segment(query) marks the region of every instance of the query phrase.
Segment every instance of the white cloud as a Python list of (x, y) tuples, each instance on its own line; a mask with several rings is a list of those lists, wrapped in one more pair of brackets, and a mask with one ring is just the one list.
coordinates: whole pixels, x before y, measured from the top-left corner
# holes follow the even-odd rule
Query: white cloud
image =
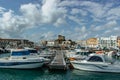
[[(32, 37), (36, 37), (37, 34), (42, 36), (35, 39), (52, 39), (55, 35), (56, 34), (55, 31), (49, 31), (46, 33), (34, 33), (30, 35), (24, 36), (26, 29), (27, 31), (30, 29), (37, 27), (42, 27), (42, 29), (44, 25), (57, 26), (57, 27), (60, 26), (64, 25), (65, 26), (68, 27), (68, 29), (68, 31), (64, 31), (60, 33), (64, 34), (64, 33), (68, 34), (71, 39), (74, 37), (74, 39), (78, 39), (85, 38), (91, 36), (97, 36), (102, 35), (101, 32), (106, 34), (104, 35), (106, 35), (116, 31), (117, 33), (115, 34), (119, 33), (118, 30), (120, 27), (118, 27), (119, 23), (120, 13), (120, 6), (118, 6), (114, 7), (113, 4), (115, 3), (107, 3), (103, 4), (96, 2), (92, 1), (76, 0), (44, 0), (40, 1), (42, 2), (41, 4), (37, 3), (37, 4), (30, 3), (26, 4), (22, 4), (20, 7), (20, 14), (18, 15), (12, 10), (8, 10), (2, 7), (0, 7), (0, 33), (1, 33), (0, 37), (5, 37), (3, 36), (10, 37), (27, 38), (32, 39)], [(72, 29), (70, 27), (72, 27), (73, 28), (73, 26), (78, 26), (80, 27), (75, 27), (75, 29)], [(72, 24), (74, 25), (66, 25), (67, 24), (71, 23), (70, 24), (74, 23)], [(88, 27), (92, 25), (95, 25), (91, 27)], [(70, 20), (69, 22), (67, 21)], [(46, 30), (47, 32), (47, 29)]]
[(57, 20), (54, 24), (56, 27), (60, 27), (58, 26), (65, 24), (63, 25), (67, 24), (65, 20), (66, 19), (60, 18), (58, 19)]
[(64, 7), (64, 6), (75, 7), (80, 6), (81, 1), (75, 0), (70, 0), (72, 1), (66, 0), (63, 1), (58, 5)]
[[(69, 1), (69, 0), (66, 1), (67, 0), (63, 1), (59, 5), (61, 6), (67, 6), (72, 8), (73, 7), (72, 12), (71, 12), (73, 14), (79, 13), (80, 11), (81, 15), (85, 16), (85, 15), (87, 15), (87, 12), (89, 12), (92, 13), (93, 15), (97, 17), (103, 17), (103, 15), (105, 12), (103, 5), (100, 4), (95, 2), (92, 2), (92, 1), (79, 1), (79, 0), (72, 0), (72, 1)], [(79, 8), (79, 9), (74, 9), (74, 7)], [(105, 9), (107, 9), (106, 7)], [(84, 9), (82, 10), (82, 9)], [(107, 6), (106, 6), (107, 7)], [(86, 11), (87, 11), (87, 12)]]
[(3, 14), (6, 9), (2, 7), (0, 7), (0, 14)]
[(75, 27), (75, 29), (73, 29), (77, 32), (80, 32), (81, 30), (81, 28), (79, 27)]
[(27, 39), (35, 41), (46, 40), (53, 40), (57, 38), (56, 34), (54, 32), (50, 31), (46, 32), (34, 32), (30, 35), (31, 34), (24, 34), (23, 37), (24, 38), (28, 37), (27, 38)]
[(86, 31), (86, 27), (84, 25), (81, 29), (81, 32), (85, 33)]
[[(2, 16), (0, 18), (0, 26), (1, 30), (0, 31), (2, 31), (4, 34), (3, 36), (1, 35), (3, 38), (5, 34), (7, 36), (8, 37), (12, 36), (10, 37), (14, 36), (19, 36), (20, 31), (22, 30), (19, 28), (21, 26), (17, 26), (20, 24), (17, 24), (17, 18), (15, 16), (13, 11), (11, 10), (10, 10), (6, 12), (3, 12)], [(17, 34), (18, 34), (18, 35), (17, 35)]]
[(107, 16), (108, 14), (107, 20), (118, 20), (120, 17), (119, 13), (120, 15), (120, 6), (117, 7), (113, 8), (112, 8), (108, 11)]
[(111, 16), (113, 15), (120, 16), (119, 13), (120, 15), (120, 5), (119, 7), (113, 8), (108, 11), (108, 15), (112, 15)]
[(113, 32), (110, 30), (107, 30), (103, 33), (106, 34)]
[[(57, 1), (55, 0), (44, 0), (44, 2), (41, 10), (42, 10), (43, 21), (46, 22), (50, 22), (54, 21), (53, 18), (54, 16), (58, 16), (57, 15), (58, 12), (54, 12), (58, 10), (56, 10), (57, 8), (56, 9), (57, 5)], [(58, 17), (56, 17), (56, 18), (57, 18)]]
[(41, 39), (50, 40), (54, 40), (56, 37), (55, 33), (50, 31), (49, 32), (45, 32), (41, 35)]
[[(14, 11), (12, 10), (8, 10), (4, 8), (0, 7), (0, 26), (1, 30), (0, 31), (3, 31), (7, 37), (13, 37), (17, 38), (22, 37), (21, 33), (25, 33), (24, 31), (29, 29), (30, 28), (34, 28), (36, 26), (40, 26), (44, 24), (53, 24), (54, 26), (58, 26), (66, 23), (65, 18), (66, 9), (61, 7), (58, 7), (59, 1), (57, 0), (43, 0), (43, 4), (42, 5), (38, 4), (34, 4), (30, 3), (21, 5), (20, 7), (20, 11), (22, 14), (23, 15), (18, 15), (14, 14)], [(1, 35), (1, 37), (5, 37), (3, 36)]]
[(75, 15), (76, 14), (81, 14), (82, 16), (86, 16), (88, 14), (87, 11), (81, 9), (75, 8), (73, 8), (71, 12), (71, 14)]
[(102, 20), (106, 20), (103, 18), (108, 18), (108, 14), (107, 14), (110, 9), (112, 8), (113, 4), (114, 3), (110, 3), (102, 4), (92, 1), (86, 1), (82, 0), (84, 1), (75, 0), (69, 1), (70, 0), (65, 1), (67, 0), (63, 1), (60, 3), (60, 6), (65, 7), (66, 6), (72, 8), (71, 14), (76, 15), (76, 14), (80, 14), (82, 16), (87, 16), (89, 13), (89, 17), (93, 18), (91, 19), (98, 22), (104, 21)]
[(28, 3), (30, 4), (27, 4), (21, 5), (20, 10), (23, 15), (21, 16), (25, 17), (23, 18), (27, 20), (31, 27), (32, 26), (33, 26), (40, 23), (42, 20), (41, 16), (40, 5), (36, 4)]
[(99, 31), (104, 29), (100, 26), (97, 26), (92, 29), (95, 31)]
[(85, 33), (87, 30), (85, 26), (81, 26), (83, 27), (75, 27), (74, 31), (75, 30), (77, 32), (81, 33)]
[(80, 25), (84, 24), (84, 20), (81, 19), (75, 16), (68, 16), (69, 19)]
[(75, 26), (74, 31), (72, 31), (70, 35), (68, 34), (69, 35), (71, 39), (76, 40), (84, 39), (88, 37), (89, 33), (88, 35), (89, 32), (86, 31), (90, 30), (85, 28), (87, 27), (83, 26), (81, 27), (76, 27)]
[(104, 24), (94, 27), (94, 29), (93, 27), (94, 31), (99, 31), (104, 30), (111, 29), (117, 26), (117, 22), (114, 20), (115, 21), (110, 21), (103, 25)]
[(112, 30), (119, 31), (120, 27), (116, 27)]
[[(42, 18), (45, 23), (56, 23), (57, 20), (59, 21), (60, 19), (64, 19), (64, 14), (66, 13), (66, 9), (61, 7), (58, 7), (58, 4), (61, 2), (59, 0), (44, 0), (42, 8), (41, 8), (41, 12), (42, 12)], [(59, 18), (61, 18), (59, 19)], [(59, 19), (59, 20), (58, 20)]]
[(105, 27), (109, 28), (114, 27), (118, 26), (117, 25), (117, 23), (114, 19), (114, 21), (111, 21), (106, 24), (105, 23)]

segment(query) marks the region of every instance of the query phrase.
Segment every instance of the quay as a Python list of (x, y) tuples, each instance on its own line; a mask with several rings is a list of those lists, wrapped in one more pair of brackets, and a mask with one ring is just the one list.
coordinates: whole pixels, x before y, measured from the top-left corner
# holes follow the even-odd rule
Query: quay
[(58, 51), (57, 49), (56, 54), (54, 58), (49, 65), (49, 68), (52, 69), (61, 69), (66, 70), (67, 68), (66, 62), (64, 58), (64, 52), (59, 50)]

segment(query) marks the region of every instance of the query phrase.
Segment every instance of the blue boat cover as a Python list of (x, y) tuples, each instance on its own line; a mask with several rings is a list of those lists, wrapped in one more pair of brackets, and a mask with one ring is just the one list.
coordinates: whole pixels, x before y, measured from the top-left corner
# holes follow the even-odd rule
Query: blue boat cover
[(13, 51), (11, 54), (11, 56), (20, 56), (29, 55), (31, 53), (28, 51)]

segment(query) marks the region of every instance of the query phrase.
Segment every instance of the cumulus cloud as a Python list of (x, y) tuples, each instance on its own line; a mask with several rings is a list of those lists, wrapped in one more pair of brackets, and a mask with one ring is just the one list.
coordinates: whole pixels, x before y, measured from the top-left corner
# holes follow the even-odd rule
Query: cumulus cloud
[[(40, 12), (40, 5), (36, 4), (29, 3), (29, 4), (24, 4), (24, 5), (21, 5), (20, 10), (23, 15), (21, 16), (24, 17), (25, 20), (28, 21), (26, 22), (27, 24), (29, 23), (29, 26), (33, 26), (40, 23), (39, 22), (41, 22), (42, 19), (41, 19), (41, 14), (40, 14), (41, 12)], [(29, 22), (27, 23), (27, 22)]]
[[(109, 3), (107, 2), (103, 4), (90, 0), (91, 1), (81, 0), (42, 0), (41, 3), (35, 3), (37, 4), (30, 3), (26, 4), (22, 4), (19, 9), (20, 14), (15, 14), (17, 13), (13, 11), (15, 10), (9, 10), (5, 8), (1, 7), (0, 8), (0, 37), (4, 37), (21, 38), (27, 38), (31, 39), (37, 35), (40, 37), (36, 38), (37, 39), (54, 39), (52, 38), (56, 35), (56, 31), (49, 31), (50, 29), (45, 33), (40, 32), (32, 34), (25, 36), (24, 35), (25, 33), (29, 31), (29, 29), (33, 29), (36, 27), (42, 27), (42, 28), (38, 28), (42, 30), (43, 27), (43, 26), (48, 25), (55, 27), (56, 29), (53, 30), (57, 30), (59, 25), (60, 26), (62, 27), (63, 25), (67, 27), (68, 31), (62, 31), (57, 33), (68, 34), (70, 38), (74, 37), (74, 39), (79, 39), (86, 38), (92, 36), (96, 36), (103, 35), (100, 33), (104, 33), (105, 35), (109, 35), (113, 32), (119, 33), (118, 29), (120, 28), (118, 25), (119, 25), (120, 15), (120, 6), (115, 6), (114, 8), (114, 3)], [(71, 28), (75, 28), (76, 29), (71, 29)], [(77, 26), (79, 27), (74, 27)]]
[[(35, 26), (39, 26), (43, 24), (53, 24), (54, 26), (58, 26), (64, 24), (65, 24), (65, 19), (64, 21), (65, 16), (63, 16), (65, 12), (66, 14), (66, 9), (62, 8), (60, 8), (57, 6), (60, 1), (56, 0), (43, 0), (42, 5), (38, 4), (34, 4), (30, 3), (21, 5), (20, 7), (20, 11), (22, 15), (19, 15), (15, 14), (13, 10), (8, 10), (2, 7), (0, 7), (0, 24), (1, 22), (0, 27), (1, 28), (0, 31), (4, 32), (7, 36), (12, 37), (18, 38), (22, 37), (21, 34), (26, 30), (30, 28), (34, 28)], [(3, 37), (2, 34), (1, 37)]]
[[(22, 30), (19, 30), (19, 26), (20, 27), (18, 23), (16, 22), (18, 21), (16, 16), (14, 15), (14, 11), (10, 10), (6, 12), (4, 10), (2, 14), (1, 13), (2, 16), (0, 18), (0, 24), (1, 22), (0, 27), (1, 28), (0, 31), (1, 31), (8, 37), (13, 36), (17, 36), (20, 34), (18, 33)], [(1, 36), (3, 37), (2, 34)], [(17, 35), (17, 34), (18, 34), (18, 35)]]
[[(45, 0), (44, 1), (43, 5), (44, 4), (42, 7), (42, 11), (43, 21), (46, 22), (55, 22), (54, 19), (55, 17), (56, 19), (59, 14), (56, 14), (60, 12), (58, 12), (56, 6), (57, 8), (57, 2), (58, 4), (57, 0), (47, 0), (49, 1)], [(55, 13), (55, 11), (56, 11), (56, 12)], [(53, 17), (54, 17), (54, 18), (53, 19)]]
[[(62, 18), (64, 21), (64, 14), (67, 12), (65, 8), (59, 7), (58, 6), (59, 2), (60, 4), (60, 0), (44, 0), (43, 3), (43, 5), (41, 9), (43, 19), (42, 17), (42, 20), (46, 23), (52, 23), (50, 22), (54, 23), (58, 22), (56, 23), (62, 23)], [(64, 22), (63, 21), (63, 23), (64, 23)]]

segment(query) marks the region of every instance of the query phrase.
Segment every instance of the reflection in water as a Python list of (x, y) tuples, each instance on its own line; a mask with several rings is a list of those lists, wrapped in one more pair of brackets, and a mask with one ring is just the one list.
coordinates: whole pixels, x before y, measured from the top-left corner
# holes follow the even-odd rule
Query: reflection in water
[(38, 76), (39, 77), (41, 76), (45, 73), (44, 72), (42, 69), (38, 69), (37, 71), (37, 69), (31, 70), (24, 70), (10, 69), (0, 69), (0, 80), (36, 80)]
[(42, 68), (40, 69), (36, 69), (30, 70), (32, 69), (28, 70), (23, 70), (7, 69), (0, 69), (0, 80), (119, 80), (120, 76), (120, 74), (114, 73), (101, 73), (91, 72), (76, 70), (71, 70), (63, 71), (61, 70), (57, 71), (59, 70), (50, 71), (46, 68)]
[(77, 80), (118, 80), (120, 78), (120, 74), (118, 73), (106, 73), (94, 72), (90, 72), (77, 70), (73, 70), (72, 73), (72, 77), (76, 78), (74, 79)]

